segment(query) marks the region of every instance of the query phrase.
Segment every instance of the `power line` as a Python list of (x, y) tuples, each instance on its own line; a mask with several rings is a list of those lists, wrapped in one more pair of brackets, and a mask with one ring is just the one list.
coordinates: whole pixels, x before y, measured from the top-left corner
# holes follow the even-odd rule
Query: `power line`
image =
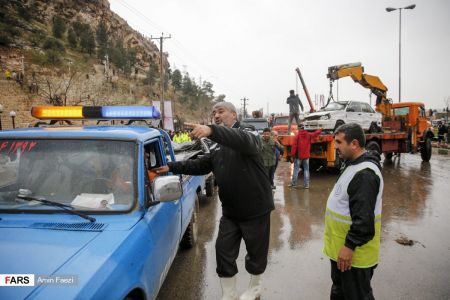
[[(200, 60), (193, 54), (175, 37), (172, 37), (174, 43), (171, 43), (171, 47), (178, 49), (179, 52), (190, 57), (190, 60), (184, 58), (179, 55), (175, 52), (170, 52), (170, 56), (178, 59), (184, 65), (188, 65), (192, 66), (191, 62), (194, 64), (194, 69), (196, 69), (201, 73), (205, 73), (211, 75), (207, 77), (219, 78), (210, 68), (202, 64)], [(164, 27), (154, 22), (141, 12), (132, 6), (128, 4), (124, 1), (118, 0), (120, 1), (114, 1), (115, 3), (120, 5), (126, 9), (138, 19), (142, 20), (144, 22), (154, 29), (162, 32), (167, 31)], [(138, 26), (138, 23), (128, 20), (126, 21), (135, 25), (133, 26), (140, 29), (135, 31), (144, 33), (148, 36), (151, 35), (149, 31), (144, 28), (146, 27), (140, 28), (143, 26)], [(221, 85), (227, 90), (231, 92), (234, 89), (231, 89), (226, 85), (224, 81), (221, 81)]]
[[(117, 2), (121, 4), (135, 15), (140, 16), (143, 21), (160, 31), (168, 31), (162, 26), (152, 21), (145, 15), (140, 11), (124, 2), (120, 1)], [(187, 49), (177, 38), (173, 38), (175, 44), (178, 44), (177, 48), (182, 52), (186, 54), (192, 58), (199, 67), (205, 69), (206, 73), (210, 73), (212, 75), (218, 77), (209, 68), (200, 63), (200, 60)]]

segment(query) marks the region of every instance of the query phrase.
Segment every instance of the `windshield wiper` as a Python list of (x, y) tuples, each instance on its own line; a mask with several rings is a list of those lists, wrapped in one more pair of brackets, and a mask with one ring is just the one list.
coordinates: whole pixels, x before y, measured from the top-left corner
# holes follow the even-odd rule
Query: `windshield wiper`
[(82, 213), (75, 211), (73, 207), (69, 205), (64, 204), (48, 200), (42, 197), (36, 197), (28, 195), (20, 194), (16, 197), (22, 200), (29, 201), (37, 201), (45, 205), (51, 206), (58, 207), (72, 214), (77, 215), (92, 222), (96, 222), (96, 219), (92, 217)]

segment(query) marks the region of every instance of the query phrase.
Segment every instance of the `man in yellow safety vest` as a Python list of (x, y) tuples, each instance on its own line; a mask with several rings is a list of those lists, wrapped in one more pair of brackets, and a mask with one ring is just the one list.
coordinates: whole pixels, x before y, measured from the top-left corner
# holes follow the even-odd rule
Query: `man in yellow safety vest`
[(381, 172), (380, 157), (378, 153), (365, 150), (365, 137), (363, 129), (358, 124), (351, 123), (340, 126), (335, 132), (335, 147), (341, 157), (345, 162), (337, 181), (329, 196), (327, 203), (325, 221), (324, 246), (323, 253), (330, 258), (332, 285), (330, 299), (374, 299), (371, 284), (371, 279), (379, 260), (380, 244), (381, 214), (383, 185), (383, 178)]

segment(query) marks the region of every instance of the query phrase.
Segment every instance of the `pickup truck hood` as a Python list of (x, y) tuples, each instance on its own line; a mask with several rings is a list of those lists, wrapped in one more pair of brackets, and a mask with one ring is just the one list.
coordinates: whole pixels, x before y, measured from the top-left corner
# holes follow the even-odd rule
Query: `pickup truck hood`
[[(29, 222), (0, 221), (0, 269), (2, 274), (35, 274), (35, 286), (23, 287), (0, 287), (0, 299), (23, 299), (40, 286), (37, 282), (37, 275), (44, 275), (48, 276), (57, 273), (59, 269), (70, 262), (72, 258), (84, 248), (88, 247), (90, 243), (102, 235), (110, 232), (105, 230), (116, 228), (111, 231), (118, 232), (111, 235), (120, 241), (124, 235), (118, 233), (126, 232), (130, 225), (134, 224), (139, 218), (130, 218), (130, 222), (123, 226), (117, 226), (114, 222), (110, 223), (71, 223), (38, 223), (26, 224)], [(111, 250), (105, 245), (105, 255), (109, 255)], [(117, 241), (110, 244), (118, 243), (122, 242)]]
[[(16, 228), (0, 228), (0, 253), (2, 253), (0, 260), (0, 269), (3, 274), (23, 274), (50, 275), (57, 271), (59, 268), (97, 236), (102, 232), (88, 232), (38, 229)], [(37, 286), (36, 281), (34, 287), (2, 287), (0, 294), (3, 299), (12, 299), (11, 297), (23, 299)], [(14, 293), (8, 296), (8, 292)]]

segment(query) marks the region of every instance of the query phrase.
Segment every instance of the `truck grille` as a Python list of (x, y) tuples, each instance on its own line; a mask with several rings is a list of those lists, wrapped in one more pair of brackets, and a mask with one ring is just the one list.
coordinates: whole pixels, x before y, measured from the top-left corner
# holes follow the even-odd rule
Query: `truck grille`
[(82, 223), (63, 223), (52, 222), (48, 223), (34, 223), (30, 225), (30, 228), (42, 229), (61, 230), (84, 231), (103, 231), (103, 230), (106, 226), (106, 224), (102, 223), (90, 223), (92, 222), (86, 223), (88, 222)]

